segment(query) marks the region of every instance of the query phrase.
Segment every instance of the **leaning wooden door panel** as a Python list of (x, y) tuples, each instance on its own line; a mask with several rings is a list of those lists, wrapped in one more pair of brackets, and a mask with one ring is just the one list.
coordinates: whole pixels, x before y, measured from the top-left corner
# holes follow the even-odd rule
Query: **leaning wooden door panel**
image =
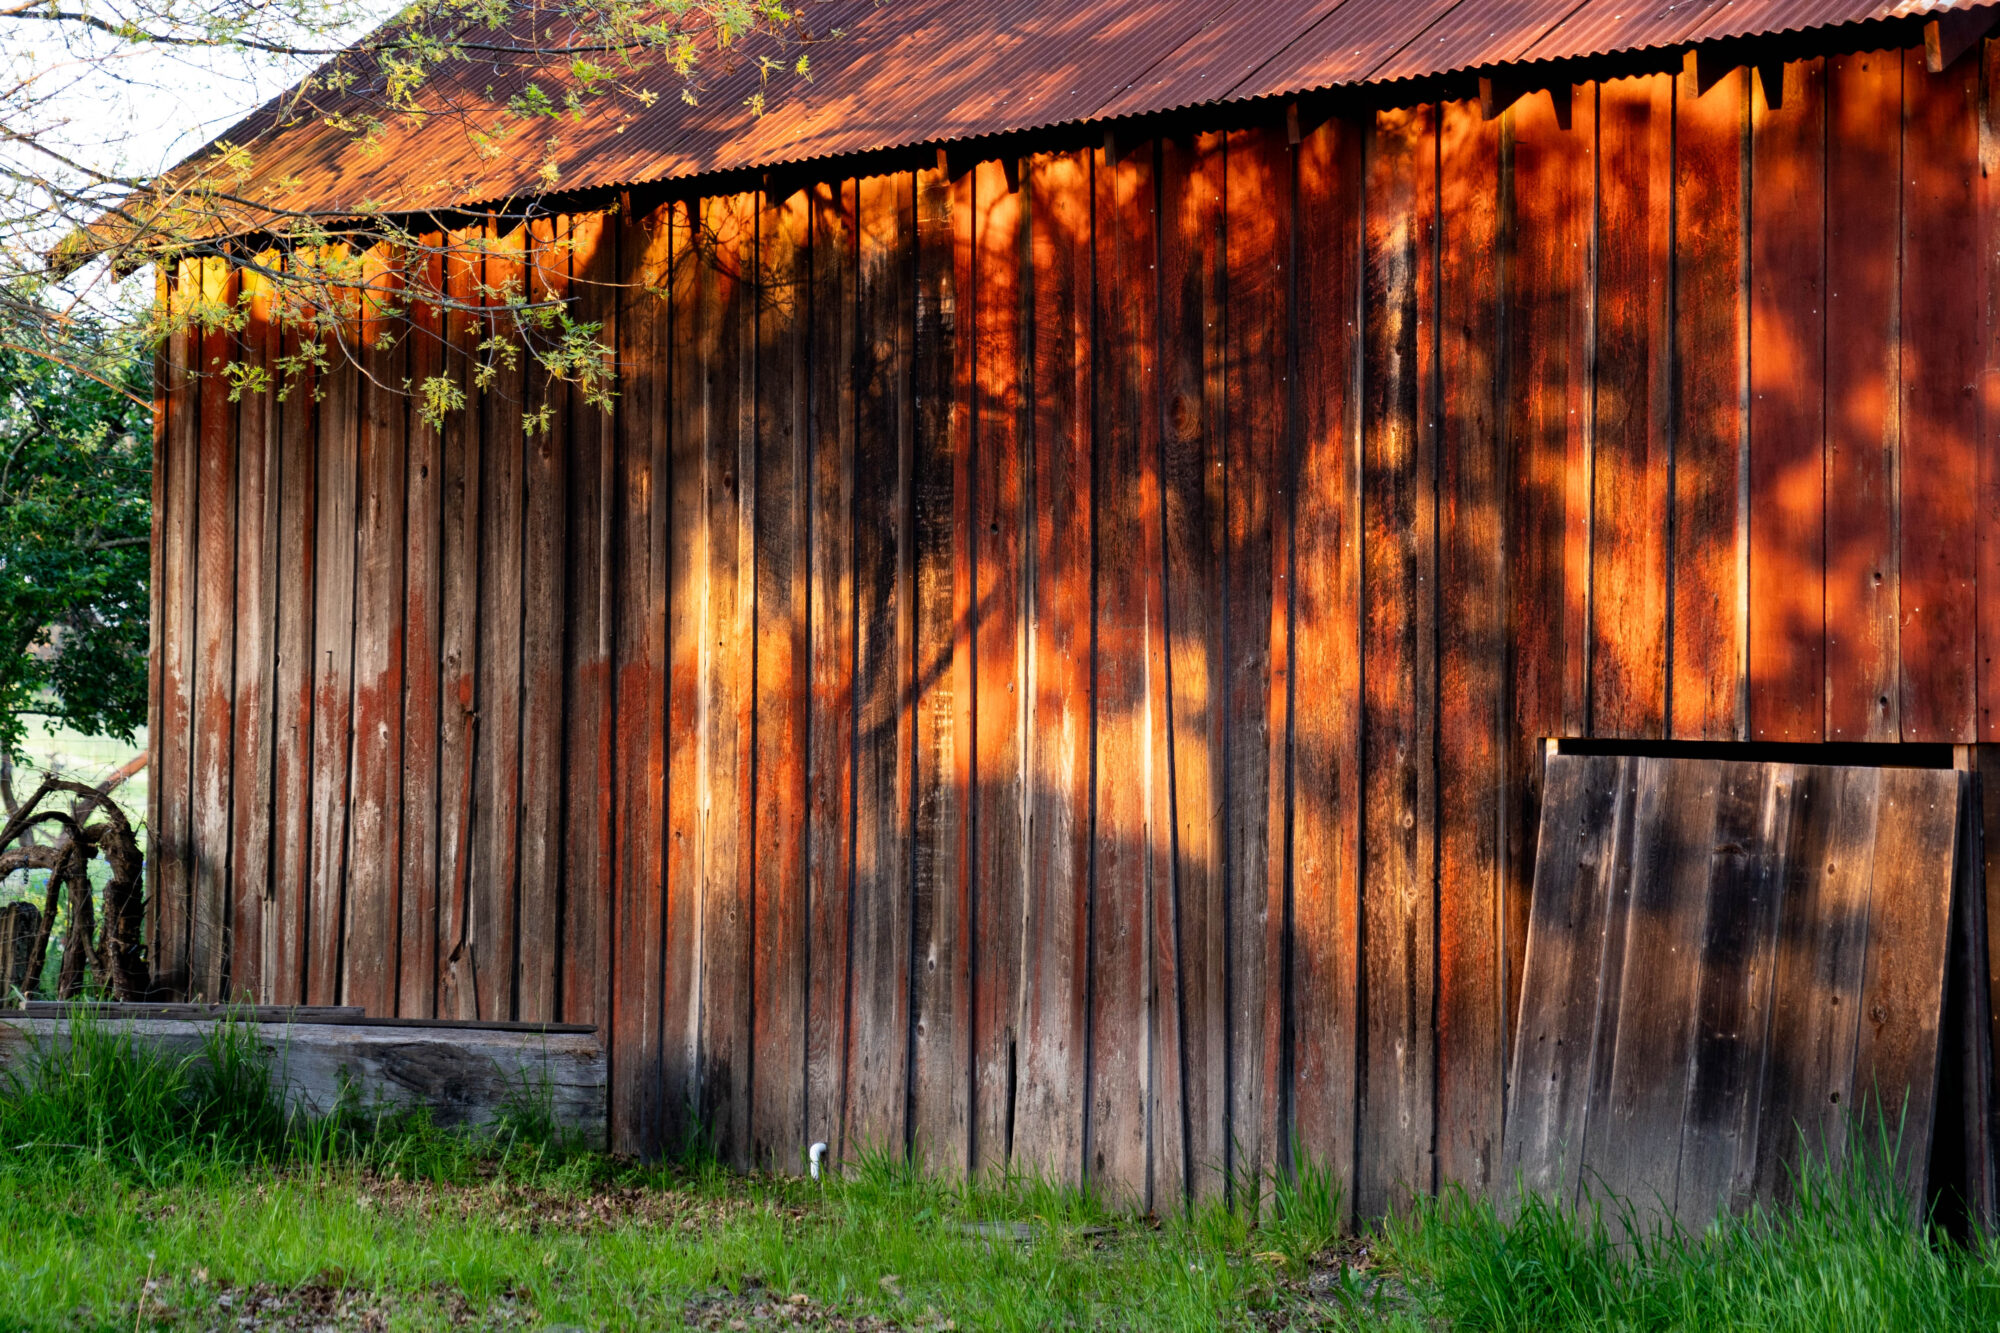
[[(1508, 1124), (1509, 1159), (1526, 1187), (1571, 1203), (1579, 1190), (1623, 1202), (1628, 1224), (1649, 1231), (1668, 1217), (1695, 1231), (1729, 1208), (1784, 1202), (1815, 1163), (1879, 1168), (1878, 1150), (1893, 1150), (1896, 1186), (1913, 1205), (1922, 1199), (1934, 1119), (1957, 837), (1969, 778), (1943, 770), (1814, 767), (1560, 755), (1550, 759), (1520, 1044)], [(1627, 855), (1573, 856), (1607, 842)], [(1582, 1144), (1582, 1176), (1568, 1162)]]

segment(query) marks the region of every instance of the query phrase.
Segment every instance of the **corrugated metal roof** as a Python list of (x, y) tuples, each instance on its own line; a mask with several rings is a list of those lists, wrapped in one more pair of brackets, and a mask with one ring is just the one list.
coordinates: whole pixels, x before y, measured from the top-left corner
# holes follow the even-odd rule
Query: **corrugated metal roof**
[[(1383, 82), (1499, 65), (1661, 47), (1734, 36), (1798, 31), (1975, 5), (1939, 0), (984, 0), (800, 0), (804, 24), (825, 41), (814, 49), (811, 81), (779, 74), (769, 87), (770, 109), (760, 117), (747, 103), (760, 84), (757, 54), (795, 56), (760, 38), (688, 106), (670, 70), (643, 71), (631, 81), (661, 94), (649, 108), (622, 94), (592, 97), (562, 121), (517, 121), (497, 148), (481, 141), (509, 99), (533, 83), (559, 96), (570, 80), (560, 61), (465, 60), (444, 66), (422, 92), (431, 114), (394, 118), (374, 145), (324, 123), (328, 110), (370, 111), (371, 88), (363, 81), (336, 106), (288, 123), (274, 103), (223, 138), (252, 148), (256, 170), (235, 192), (275, 207), (325, 214), (442, 208), (568, 189), (646, 182), (1352, 84)], [(540, 27), (547, 14), (529, 2), (518, 22)]]

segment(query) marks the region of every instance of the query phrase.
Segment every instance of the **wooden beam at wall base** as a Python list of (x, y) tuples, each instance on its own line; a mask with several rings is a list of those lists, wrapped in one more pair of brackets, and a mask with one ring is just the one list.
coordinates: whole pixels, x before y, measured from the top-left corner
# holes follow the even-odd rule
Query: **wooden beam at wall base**
[[(557, 1124), (601, 1145), (605, 1141), (608, 1071), (606, 1054), (595, 1032), (574, 1025), (444, 1024), (408, 1020), (263, 1022), (284, 1012), (275, 1007), (248, 1012), (259, 1020), (242, 1034), (266, 1067), (285, 1108), (319, 1120), (354, 1099), (374, 1108), (426, 1110), (439, 1127), (493, 1124), (525, 1087), (536, 1091)], [(203, 1060), (215, 1030), (215, 1017), (99, 1017), (93, 1020), (115, 1037), (177, 1062)], [(68, 1044), (72, 1018), (13, 1011), (0, 1014), (0, 1070), (17, 1071), (39, 1051)], [(132, 1006), (138, 1011), (192, 1015), (198, 1006)]]
[(1970, 50), (1994, 27), (1996, 15), (1991, 5), (1971, 9), (1948, 11), (1927, 21), (1924, 26), (1925, 65), (1928, 72), (1934, 74), (1942, 73)]

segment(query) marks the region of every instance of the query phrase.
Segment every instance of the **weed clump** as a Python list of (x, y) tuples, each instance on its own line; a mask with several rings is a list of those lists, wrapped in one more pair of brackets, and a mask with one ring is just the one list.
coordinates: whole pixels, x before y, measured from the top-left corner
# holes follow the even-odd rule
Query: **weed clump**
[(1436, 1327), (1479, 1331), (1688, 1330), (1751, 1328), (1778, 1333), (1836, 1330), (2000, 1328), (2000, 1250), (1988, 1236), (1956, 1240), (1937, 1227), (1915, 1224), (1893, 1177), (1893, 1151), (1855, 1151), (1835, 1161), (1809, 1157), (1782, 1209), (1755, 1207), (1694, 1232), (1669, 1221), (1641, 1227), (1628, 1203), (1617, 1201), (1568, 1204), (1525, 1193), (1503, 1210), (1453, 1187), (1384, 1223), (1379, 1259), (1403, 1278), (1422, 1312)]

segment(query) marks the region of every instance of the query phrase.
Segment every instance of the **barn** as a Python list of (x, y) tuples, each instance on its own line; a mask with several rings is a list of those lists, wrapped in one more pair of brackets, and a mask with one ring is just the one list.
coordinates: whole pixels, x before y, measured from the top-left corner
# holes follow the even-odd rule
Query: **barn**
[[(291, 394), (241, 393), (214, 368), (297, 356), (253, 266), (189, 258), (161, 275), (165, 299), (238, 301), (245, 322), (179, 334), (160, 352), (155, 499), (151, 947), (157, 973), (183, 995), (364, 1006), (370, 1014), (597, 1024), (611, 1053), (613, 1147), (656, 1154), (701, 1138), (732, 1163), (795, 1169), (813, 1141), (845, 1159), (884, 1150), (948, 1172), (1010, 1164), (1162, 1206), (1307, 1158), (1339, 1167), (1365, 1215), (1447, 1182), (1496, 1183), (1547, 755), (1557, 750), (1979, 767), (2000, 722), (2000, 209), (1993, 7), (1868, 0), (1009, 0), (804, 0), (816, 71), (757, 109), (747, 60), (698, 101), (584, 101), (549, 164), (413, 120), (372, 142), (267, 109), (228, 136), (256, 154), (243, 194), (335, 226), (382, 213), (422, 220), (434, 282), (461, 304), (527, 279), (601, 328), (617, 369), (611, 408), (518, 364), (434, 428), (401, 387), (430, 374), (472, 379), (480, 324), (426, 307)], [(496, 104), (557, 69), (441, 71), (458, 100)]]

